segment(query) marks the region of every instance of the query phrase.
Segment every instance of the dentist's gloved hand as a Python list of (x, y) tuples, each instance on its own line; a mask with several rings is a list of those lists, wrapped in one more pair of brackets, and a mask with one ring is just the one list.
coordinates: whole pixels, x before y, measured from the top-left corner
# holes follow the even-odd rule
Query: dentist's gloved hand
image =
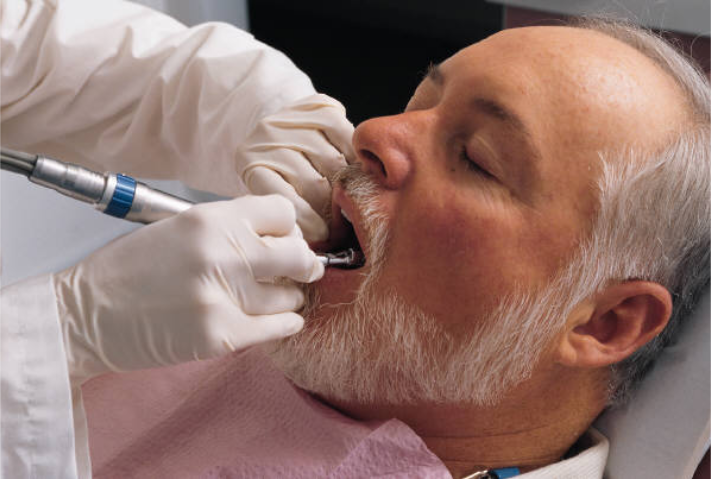
[(316, 94), (303, 99), (260, 121), (242, 145), (239, 152), (239, 173), (250, 193), (258, 195), (276, 193), (289, 198), (296, 207), (297, 220), (306, 240), (310, 242), (325, 240), (328, 236), (328, 228), (323, 218), (330, 203), (331, 191), (330, 179), (334, 173), (353, 160), (354, 156), (351, 144), (354, 128), (345, 116), (345, 108), (337, 101), (323, 94)]
[(315, 281), (323, 275), (323, 267), (301, 236), (292, 204), (282, 197), (272, 195), (262, 197), (248, 196), (234, 200), (198, 205), (179, 215), (141, 228), (105, 246), (76, 265), (53, 276), (63, 336), (72, 383), (77, 384), (103, 372), (134, 370), (214, 357), (261, 342), (290, 335), (302, 329), (303, 319), (295, 311), (303, 305), (303, 293), (297, 284)]

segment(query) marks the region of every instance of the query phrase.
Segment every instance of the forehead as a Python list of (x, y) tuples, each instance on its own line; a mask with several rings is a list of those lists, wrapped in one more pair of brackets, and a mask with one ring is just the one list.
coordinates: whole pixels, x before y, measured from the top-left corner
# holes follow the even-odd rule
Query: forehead
[(442, 70), (450, 77), (457, 78), (465, 93), (490, 95), (511, 105), (529, 122), (542, 141), (547, 136), (557, 139), (542, 146), (557, 149), (574, 148), (578, 151), (596, 152), (634, 145), (650, 146), (668, 131), (673, 130), (683, 116), (683, 101), (673, 81), (649, 59), (631, 47), (598, 32), (570, 27), (530, 27), (503, 31), (461, 51), (442, 64)]

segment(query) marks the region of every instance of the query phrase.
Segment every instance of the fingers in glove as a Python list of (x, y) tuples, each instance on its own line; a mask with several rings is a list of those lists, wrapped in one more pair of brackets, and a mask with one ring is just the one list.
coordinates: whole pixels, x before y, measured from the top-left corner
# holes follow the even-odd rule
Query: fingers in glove
[(246, 313), (250, 315), (263, 315), (297, 311), (304, 305), (305, 297), (301, 287), (289, 282), (285, 281), (277, 284), (271, 282), (253, 283), (238, 290), (239, 304), (240, 308)]
[(302, 317), (295, 313), (288, 312), (279, 314), (258, 316), (249, 316), (222, 326), (210, 343), (210, 348), (195, 358), (206, 358), (213, 357), (239, 350), (261, 343), (286, 337), (299, 332), (303, 327), (304, 321)]
[[(262, 196), (247, 196), (230, 201), (235, 218), (243, 218), (251, 227), (253, 231), (259, 235), (284, 236), (291, 234), (296, 224), (296, 217), (297, 213), (292, 202), (283, 196), (276, 194), (269, 194)], [(226, 215), (225, 220), (229, 220), (230, 216)]]
[[(309, 162), (312, 168), (325, 177), (330, 178), (339, 170), (347, 165), (345, 155), (335, 146), (331, 143), (322, 130), (303, 128), (294, 128), (287, 131), (282, 127), (278, 127), (274, 125), (268, 125), (264, 134), (264, 141), (252, 143), (248, 150), (253, 154), (267, 153), (265, 159), (272, 159), (268, 152), (280, 149), (301, 152), (304, 160)], [(284, 164), (273, 162), (276, 168)]]
[(250, 192), (255, 193), (254, 183), (259, 180), (260, 171), (267, 170), (272, 171), (292, 186), (298, 194), (304, 198), (317, 212), (330, 200), (331, 192), (331, 186), (327, 178), (316, 171), (309, 161), (300, 151), (284, 148), (269, 148), (255, 157), (252, 164), (243, 174), (243, 179)]
[(254, 316), (246, 318), (247, 326), (241, 321), (235, 324), (230, 333), (227, 333), (222, 339), (223, 345), (232, 351), (272, 340), (279, 339), (289, 336), (298, 332), (303, 328), (304, 320), (300, 315), (291, 312), (277, 314), (260, 316)]
[[(295, 209), (296, 215), (296, 221), (301, 229), (305, 240), (308, 242), (325, 241), (328, 237), (328, 228), (324, 220), (305, 199), (299, 196), (292, 186), (288, 183), (278, 174), (272, 170), (264, 168), (256, 168), (252, 170), (250, 183), (249, 187), (253, 194), (260, 195), (275, 193), (282, 196), (292, 203)], [(325, 211), (330, 203), (330, 197), (328, 202), (323, 203), (321, 210)]]
[(346, 116), (345, 109), (341, 103), (326, 95), (318, 94), (307, 97), (299, 102), (295, 103), (291, 109), (276, 114), (268, 119), (268, 123), (279, 126), (292, 128), (303, 127), (320, 130), (326, 137), (330, 143), (346, 157), (349, 163), (353, 162), (355, 157), (352, 148), (352, 139), (354, 128)]
[(309, 283), (320, 279), (324, 273), (324, 267), (304, 240), (291, 237), (278, 238), (274, 237), (262, 237), (261, 240), (266, 250), (251, 262), (252, 271), (257, 281), (269, 281), (275, 277), (286, 277), (302, 283)]

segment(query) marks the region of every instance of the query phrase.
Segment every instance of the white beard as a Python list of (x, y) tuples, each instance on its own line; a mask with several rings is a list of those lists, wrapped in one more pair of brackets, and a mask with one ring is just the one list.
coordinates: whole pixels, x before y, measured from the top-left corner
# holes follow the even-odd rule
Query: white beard
[(327, 398), (364, 404), (375, 403), (401, 404), (422, 403), (451, 403), (490, 406), (497, 404), (510, 389), (529, 377), (541, 352), (557, 329), (547, 318), (545, 294), (503, 299), (496, 311), (474, 322), (465, 334), (454, 334), (443, 327), (441, 322), (401, 299), (395, 291), (384, 291), (378, 284), (388, 245), (386, 224), (378, 214), (375, 205), (377, 186), (358, 168), (348, 167), (341, 180), (348, 193), (361, 210), (365, 229), (371, 240), (367, 256), (370, 267), (354, 301), (347, 304), (321, 304), (314, 288), (307, 288), (306, 325), (300, 333), (272, 344), (267, 350), (277, 366), (299, 387)]

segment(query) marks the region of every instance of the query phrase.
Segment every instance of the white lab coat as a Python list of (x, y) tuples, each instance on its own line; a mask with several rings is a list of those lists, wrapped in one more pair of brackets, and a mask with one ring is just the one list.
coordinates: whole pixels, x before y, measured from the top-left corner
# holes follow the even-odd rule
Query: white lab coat
[[(112, 170), (145, 177), (178, 179), (193, 187), (233, 197), (245, 190), (233, 164), (236, 148), (260, 118), (276, 111), (288, 103), (315, 93), (309, 78), (283, 54), (259, 42), (249, 34), (226, 24), (210, 23), (189, 29), (175, 20), (145, 7), (118, 0), (0, 0), (1, 72), (0, 111), (2, 146), (64, 158), (100, 171)], [(91, 476), (85, 420), (79, 390), (70, 387), (52, 285), (48, 275), (3, 289), (0, 308), (0, 365), (3, 380), (0, 392), (0, 421), (1, 477), (9, 479), (32, 477), (70, 478)]]

